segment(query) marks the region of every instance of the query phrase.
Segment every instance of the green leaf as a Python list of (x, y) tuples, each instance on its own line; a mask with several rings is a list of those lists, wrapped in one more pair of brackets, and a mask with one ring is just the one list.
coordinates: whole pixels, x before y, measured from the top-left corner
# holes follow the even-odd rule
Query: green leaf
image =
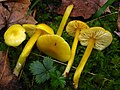
[(43, 61), (43, 63), (46, 69), (48, 70), (53, 69), (53, 62), (51, 58), (45, 57)]
[(108, 6), (112, 4), (115, 0), (109, 0), (96, 12), (92, 18), (95, 19), (93, 18), (98, 18), (106, 9)]
[(44, 74), (46, 73), (42, 73), (37, 75), (36, 75), (35, 79), (38, 84), (43, 83), (50, 78), (50, 77), (49, 73)]
[(31, 13), (33, 8), (38, 4), (39, 0), (34, 1), (36, 2), (31, 2), (33, 3), (30, 8), (28, 12), (29, 13)]
[(31, 63), (30, 67), (30, 71), (31, 71), (33, 75), (37, 75), (42, 73), (45, 72), (45, 69), (42, 63), (38, 61), (33, 61), (35, 62)]
[(59, 85), (61, 88), (64, 88), (66, 83), (65, 80), (65, 79), (62, 75), (61, 77), (61, 73), (58, 71), (53, 72), (55, 73), (51, 73), (51, 84), (54, 88), (58, 88)]
[(43, 61), (43, 63), (42, 63), (39, 61), (34, 61), (34, 62), (30, 64), (30, 70), (33, 75), (35, 75), (35, 78), (36, 82), (40, 84), (40, 83), (44, 83), (46, 80), (50, 79), (50, 73), (52, 73), (54, 71), (55, 67), (53, 67), (53, 63), (52, 59), (51, 59), (47, 57), (45, 57)]

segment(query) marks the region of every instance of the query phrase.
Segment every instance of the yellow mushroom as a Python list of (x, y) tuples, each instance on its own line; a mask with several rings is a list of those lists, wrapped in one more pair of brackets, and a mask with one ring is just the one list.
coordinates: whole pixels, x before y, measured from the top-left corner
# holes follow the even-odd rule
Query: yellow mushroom
[(101, 27), (92, 27), (92, 28), (84, 30), (82, 30), (80, 36), (79, 34), (79, 38), (81, 45), (86, 46), (87, 46), (87, 47), (83, 56), (74, 74), (73, 80), (74, 88), (76, 89), (78, 88), (78, 84), (81, 73), (87, 61), (87, 60), (89, 57), (91, 53), (93, 48), (97, 49), (98, 50), (102, 50), (109, 46), (111, 44), (112, 40), (112, 36), (110, 32), (108, 31), (107, 31)]
[(74, 21), (70, 21), (67, 26), (66, 29), (66, 30), (69, 35), (74, 37), (74, 40), (72, 45), (71, 56), (69, 60), (68, 59), (68, 63), (65, 70), (63, 74), (65, 77), (67, 76), (73, 63), (75, 55), (78, 42), (78, 38), (81, 31), (81, 30), (86, 29), (90, 28), (89, 27), (87, 24), (81, 21), (77, 20), (72, 20)]
[(61, 22), (57, 32), (57, 35), (61, 36), (62, 34), (62, 32), (65, 26), (69, 16), (73, 8), (73, 4), (72, 4), (68, 6), (65, 11)]
[(26, 38), (25, 30), (22, 26), (18, 24), (13, 24), (15, 25), (10, 26), (5, 33), (4, 36), (5, 43), (9, 46), (11, 46), (15, 47), (20, 45)]
[(28, 35), (30, 37), (35, 33), (36, 29), (36, 25), (32, 24), (24, 24), (22, 25), (25, 30), (25, 31)]
[(26, 60), (26, 59), (30, 53), (32, 49), (32, 48), (40, 35), (45, 34), (54, 34), (53, 29), (48, 26), (49, 25), (43, 24), (39, 24), (35, 26), (31, 24), (24, 24), (23, 27), (27, 30), (25, 31), (29, 33), (27, 34), (31, 36), (27, 43), (23, 49), (23, 50), (19, 57), (16, 65), (14, 69), (14, 72), (13, 73), (17, 76), (18, 76), (20, 71), (24, 64)]
[(69, 60), (70, 56), (70, 47), (68, 43), (61, 37), (62, 33), (68, 18), (73, 8), (73, 5), (69, 5), (66, 9), (65, 13), (64, 14), (61, 22), (56, 35), (46, 35), (40, 36), (38, 40), (37, 41), (37, 46), (39, 50), (48, 55), (60, 61), (65, 62)]
[(37, 41), (37, 46), (39, 50), (52, 57), (63, 62), (69, 61), (68, 60), (70, 57), (70, 48), (68, 43), (61, 37), (57, 35), (43, 35), (39, 37)]

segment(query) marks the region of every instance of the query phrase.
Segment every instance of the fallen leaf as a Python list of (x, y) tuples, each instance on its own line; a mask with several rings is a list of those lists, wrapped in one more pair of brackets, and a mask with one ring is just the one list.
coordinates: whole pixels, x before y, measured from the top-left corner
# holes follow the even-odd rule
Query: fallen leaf
[(0, 51), (0, 90), (21, 90), (21, 88), (22, 88), (18, 82), (17, 77), (16, 77), (13, 75), (9, 66), (8, 56), (8, 52), (6, 52)]
[(4, 24), (8, 22), (6, 21), (8, 18), (10, 14), (8, 10), (2, 6), (2, 3), (0, 3), (0, 30), (6, 25)]
[(72, 17), (76, 17), (81, 16), (85, 19), (86, 19), (92, 16), (92, 14), (94, 14), (98, 8), (99, 0), (62, 0), (61, 6), (56, 9), (55, 8), (53, 12), (55, 12), (59, 14), (63, 14), (65, 10), (68, 5), (73, 4), (74, 6), (73, 10), (72, 11), (70, 16)]
[[(51, 9), (52, 7), (52, 11), (56, 13), (61, 14), (63, 15), (65, 10), (68, 5), (73, 4), (74, 6), (74, 7), (70, 15), (72, 17), (76, 17), (81, 16), (85, 19), (91, 18), (90, 17), (94, 14), (95, 14), (96, 11), (100, 9), (100, 7), (101, 7), (109, 0), (62, 0), (61, 5), (59, 7), (55, 6), (57, 7), (53, 6), (50, 6)], [(110, 12), (109, 7), (108, 7), (105, 12)]]
[(8, 61), (7, 53), (0, 51), (0, 85), (6, 86), (12, 79), (12, 78), (9, 66)]
[(118, 35), (120, 38), (120, 5), (119, 3), (118, 15), (117, 23), (118, 29), (118, 31), (114, 31), (114, 33)]
[(32, 16), (27, 13), (28, 9), (29, 9), (30, 1), (31, 0), (17, 0), (17, 2), (14, 0), (15, 1), (11, 0), (7, 1), (9, 2), (4, 2), (0, 3), (0, 20), (1, 18), (0, 23), (0, 31), (3, 27), (8, 26), (9, 27), (11, 25), (17, 23), (22, 24), (27, 23), (36, 24), (37, 22)]
[(118, 16), (117, 25), (118, 25), (118, 29), (120, 32), (120, 6), (119, 4)]

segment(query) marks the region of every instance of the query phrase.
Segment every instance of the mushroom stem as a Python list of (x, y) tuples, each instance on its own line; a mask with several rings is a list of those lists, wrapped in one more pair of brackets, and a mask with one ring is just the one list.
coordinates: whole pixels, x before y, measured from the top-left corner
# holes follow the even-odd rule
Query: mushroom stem
[(73, 63), (75, 55), (78, 42), (79, 32), (80, 34), (80, 29), (78, 27), (75, 34), (75, 37), (72, 45), (71, 56), (69, 60), (68, 59), (68, 63), (65, 70), (63, 74), (64, 77), (68, 77), (67, 76)]
[(73, 81), (74, 88), (77, 89), (78, 87), (79, 79), (82, 71), (91, 53), (94, 46), (95, 39), (91, 38), (89, 41), (88, 45), (82, 58), (74, 74)]
[(66, 10), (64, 14), (61, 22), (57, 32), (57, 35), (61, 36), (65, 25), (70, 14), (73, 8), (73, 4), (71, 5), (69, 5)]
[(13, 73), (17, 76), (18, 76), (20, 71), (24, 64), (26, 60), (26, 59), (30, 53), (32, 49), (32, 48), (34, 45), (36, 41), (40, 35), (41, 34), (41, 30), (36, 30), (35, 32), (29, 40), (25, 46), (21, 54), (20, 55), (16, 65), (14, 69), (14, 72)]

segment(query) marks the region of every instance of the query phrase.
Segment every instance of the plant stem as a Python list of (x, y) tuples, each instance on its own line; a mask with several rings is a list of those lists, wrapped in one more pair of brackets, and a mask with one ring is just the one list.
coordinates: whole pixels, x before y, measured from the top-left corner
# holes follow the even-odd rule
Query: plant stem
[(64, 77), (68, 77), (67, 76), (72, 66), (74, 59), (75, 55), (78, 42), (79, 32), (80, 34), (80, 29), (78, 27), (75, 34), (75, 37), (72, 45), (71, 56), (69, 60), (68, 59), (68, 63), (65, 70), (63, 74)]
[(57, 35), (61, 36), (62, 34), (62, 32), (64, 28), (68, 18), (73, 8), (73, 5), (69, 5), (66, 10), (64, 14), (61, 22), (57, 32)]
[(78, 87), (79, 79), (82, 71), (91, 53), (94, 46), (95, 39), (91, 38), (89, 41), (88, 45), (82, 58), (74, 74), (73, 80), (74, 88), (77, 89)]
[(26, 59), (30, 53), (32, 49), (32, 48), (34, 45), (36, 41), (40, 35), (41, 34), (41, 30), (36, 30), (35, 32), (29, 40), (25, 46), (21, 54), (20, 55), (16, 65), (14, 69), (14, 72), (13, 73), (17, 76), (18, 76), (26, 60)]

